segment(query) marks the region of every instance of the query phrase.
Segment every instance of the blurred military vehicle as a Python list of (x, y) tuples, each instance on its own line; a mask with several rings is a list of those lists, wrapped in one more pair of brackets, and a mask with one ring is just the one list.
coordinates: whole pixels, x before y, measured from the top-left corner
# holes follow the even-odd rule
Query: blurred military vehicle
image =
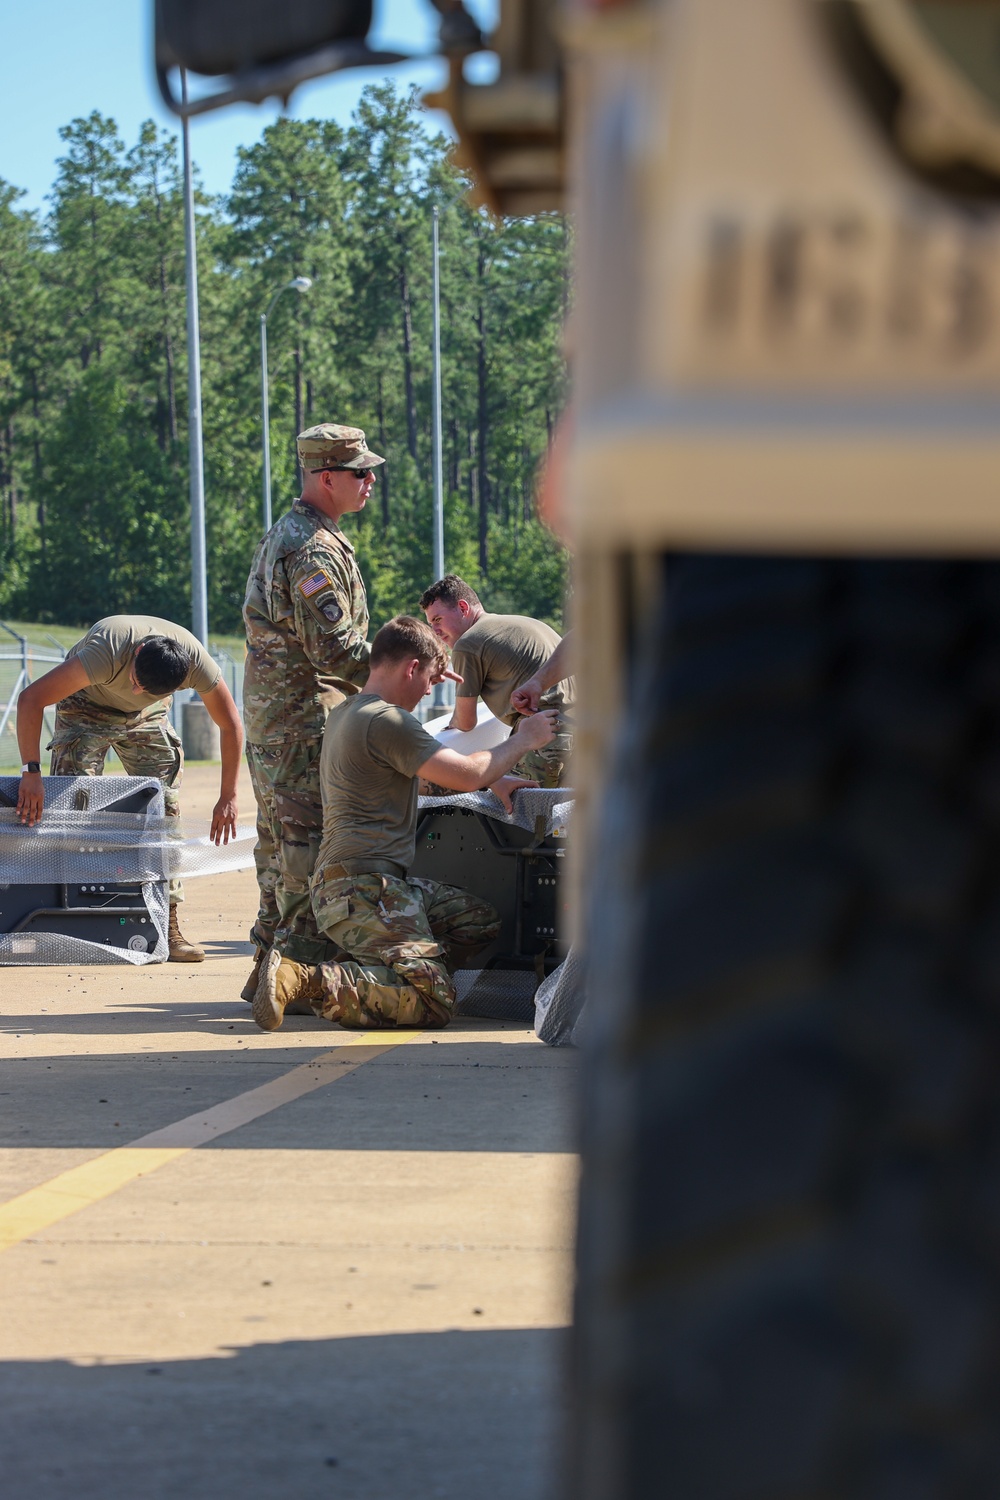
[(1000, 1326), (1000, 267), (1000, 2), (991, 0), (502, 0), (495, 84), (466, 83), (462, 55), (478, 45), (460, 5), (438, 4), (453, 34), (447, 103), (484, 202), (508, 214), (567, 206), (576, 224), (577, 276), (570, 342), (575, 377), (563, 519), (576, 553), (579, 930), (587, 932), (590, 1001), (572, 1430), (564, 1493), (576, 1500), (875, 1500), (995, 1496), (999, 1486), (997, 1351)]

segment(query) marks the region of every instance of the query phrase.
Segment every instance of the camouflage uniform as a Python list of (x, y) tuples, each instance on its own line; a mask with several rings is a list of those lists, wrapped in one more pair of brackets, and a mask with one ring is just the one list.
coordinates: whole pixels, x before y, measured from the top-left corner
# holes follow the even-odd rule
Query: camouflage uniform
[[(180, 818), (179, 790), (183, 772), (183, 753), (181, 741), (167, 716), (168, 699), (153, 709), (130, 715), (94, 703), (83, 690), (57, 703), (53, 740), (47, 747), (51, 753), (50, 775), (102, 775), (108, 751), (114, 749), (128, 775), (154, 777), (163, 784), (166, 817), (174, 819)], [(170, 903), (184, 900), (181, 881), (172, 879), (169, 888)]]
[[(528, 751), (521, 759), (511, 774), (537, 780), (542, 788), (557, 788), (565, 785), (565, 777), (573, 742), (571, 723), (561, 712), (557, 720), (557, 732), (553, 740), (541, 748)], [(514, 718), (514, 729), (523, 716), (519, 715)]]
[(312, 901), (320, 930), (350, 957), (336, 964), (322, 963), (319, 970), (324, 999), (311, 1005), (318, 1015), (352, 1029), (404, 1027), (443, 1028), (453, 1015), (456, 993), (450, 970), (497, 938), (501, 925), (497, 910), (485, 900), (458, 889), (420, 878), (378, 874), (339, 875), (324, 869), (313, 874)]
[[(318, 765), (324, 725), (329, 709), (363, 686), (368, 676), (368, 615), (366, 594), (352, 545), (334, 521), (299, 498), (262, 539), (252, 563), (243, 611), (248, 651), (244, 687), (246, 752), (258, 807), (256, 863), (261, 906), (250, 939), (264, 949), (279, 941), (287, 957), (314, 964), (331, 953), (328, 944), (319, 936), (310, 904), (309, 881), (323, 831)], [(299, 453), (308, 469), (311, 439), (318, 452), (335, 440), (363, 451), (369, 463), (382, 462), (365, 450), (361, 430), (325, 425), (300, 435)]]

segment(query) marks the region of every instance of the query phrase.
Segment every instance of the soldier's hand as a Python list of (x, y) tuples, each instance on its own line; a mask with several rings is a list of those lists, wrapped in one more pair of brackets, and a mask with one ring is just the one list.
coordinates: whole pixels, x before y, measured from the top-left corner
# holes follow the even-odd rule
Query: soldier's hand
[(538, 711), (542, 692), (540, 681), (537, 676), (529, 679), (511, 694), (511, 707), (517, 712), (523, 715), (533, 715)]
[(515, 732), (518, 741), (528, 749), (539, 749), (550, 743), (555, 737), (558, 731), (558, 713), (554, 710), (546, 710), (521, 719), (518, 723)]
[(210, 833), (210, 837), (216, 845), (227, 844), (231, 838), (235, 839), (237, 832), (237, 803), (235, 798), (220, 798), (213, 811)]
[(519, 789), (539, 787), (540, 783), (536, 780), (513, 775), (506, 775), (491, 785), (488, 789), (496, 795), (508, 813), (513, 812), (513, 796)]
[(23, 773), (20, 781), (16, 809), (17, 815), (22, 823), (32, 827), (41, 820), (44, 801), (44, 789), (41, 773)]

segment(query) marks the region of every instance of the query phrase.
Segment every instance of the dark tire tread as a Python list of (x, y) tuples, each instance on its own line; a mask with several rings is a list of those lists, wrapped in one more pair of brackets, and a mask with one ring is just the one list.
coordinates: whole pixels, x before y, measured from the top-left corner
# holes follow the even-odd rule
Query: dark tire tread
[(637, 675), (603, 841), (608, 857), (591, 926), (607, 937), (592, 956), (590, 1049), (585, 1092), (573, 1450), (568, 1489), (574, 1500), (952, 1500), (1000, 1494), (1000, 1415), (996, 1385), (1000, 1293), (1000, 565), (990, 562), (672, 556), (664, 560), (665, 608)]

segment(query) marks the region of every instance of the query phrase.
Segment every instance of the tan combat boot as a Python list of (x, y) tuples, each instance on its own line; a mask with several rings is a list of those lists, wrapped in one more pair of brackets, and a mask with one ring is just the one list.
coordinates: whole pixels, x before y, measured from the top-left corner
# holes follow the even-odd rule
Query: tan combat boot
[(204, 961), (206, 954), (203, 948), (185, 938), (180, 931), (176, 903), (170, 903), (169, 908), (168, 935), (168, 961), (193, 963)]
[(269, 950), (257, 944), (255, 952), (252, 969), (248, 978), (241, 992), (241, 998), (248, 1002), (252, 1002), (255, 995), (260, 975), (261, 966)]
[(261, 965), (257, 988), (253, 1000), (253, 1016), (256, 1023), (262, 1030), (273, 1031), (281, 1026), (285, 1011), (294, 1005), (298, 1014), (298, 1003), (324, 999), (319, 966), (307, 966), (283, 957), (278, 949), (272, 948), (266, 955)]

